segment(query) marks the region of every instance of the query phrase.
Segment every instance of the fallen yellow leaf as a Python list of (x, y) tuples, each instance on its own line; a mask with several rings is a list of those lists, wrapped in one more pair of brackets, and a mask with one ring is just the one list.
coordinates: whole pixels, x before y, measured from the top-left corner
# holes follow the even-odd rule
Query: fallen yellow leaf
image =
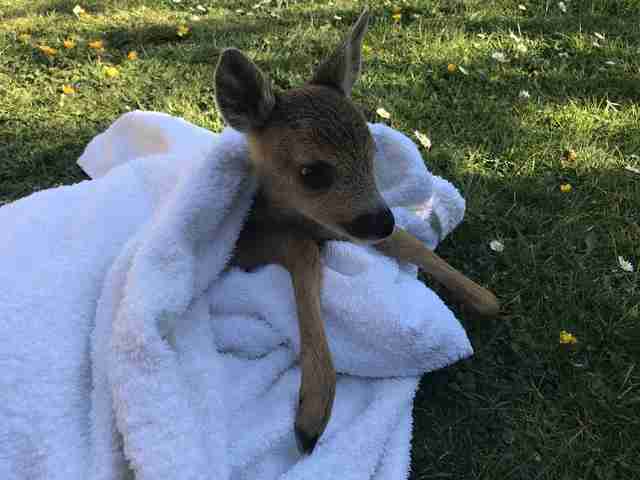
[(76, 91), (74, 87), (70, 85), (63, 85), (62, 88), (63, 93), (67, 95), (72, 95), (76, 93)]
[(381, 107), (377, 109), (376, 112), (379, 116), (385, 119), (390, 119), (391, 115), (389, 112), (384, 109), (384, 108)]
[(135, 51), (130, 51), (127, 56), (128, 59), (133, 61), (138, 59), (138, 53)]
[(65, 39), (63, 42), (63, 46), (67, 49), (71, 49), (75, 47), (76, 46), (76, 42), (70, 39)]
[(563, 331), (560, 331), (559, 340), (560, 344), (570, 344), (572, 345), (577, 343), (577, 338), (571, 333), (565, 330), (561, 330)]
[(39, 45), (38, 48), (41, 52), (50, 57), (52, 57), (56, 55), (57, 51), (55, 48), (50, 47), (46, 45)]
[(570, 149), (565, 151), (563, 157), (564, 155), (565, 160), (572, 162), (576, 160), (577, 158), (577, 154), (574, 149)]
[(94, 40), (96, 41), (89, 42), (88, 46), (93, 49), (101, 51), (102, 50), (104, 50), (104, 42), (101, 40)]
[(110, 66), (106, 66), (108, 67), (104, 67), (104, 72), (107, 77), (113, 78), (119, 76), (119, 71), (116, 67)]

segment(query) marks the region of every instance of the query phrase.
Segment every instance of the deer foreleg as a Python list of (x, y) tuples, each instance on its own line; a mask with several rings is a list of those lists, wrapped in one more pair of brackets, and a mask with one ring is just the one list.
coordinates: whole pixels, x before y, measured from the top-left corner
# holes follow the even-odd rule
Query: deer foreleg
[(450, 295), (470, 308), (476, 313), (483, 316), (494, 316), (498, 314), (500, 308), (497, 300), (493, 293), (482, 287), (452, 267), (412, 235), (400, 227), (396, 227), (393, 233), (390, 237), (375, 245), (382, 253), (402, 261), (414, 264), (430, 275), (447, 290)]
[(261, 233), (255, 236), (251, 235), (240, 238), (235, 263), (244, 267), (253, 267), (261, 264), (272, 263), (281, 264), (291, 273), (296, 302), (301, 346), (300, 364), (301, 370), (301, 383), (295, 423), (295, 432), (297, 444), (300, 451), (308, 454), (312, 452), (318, 439), (324, 431), (330, 418), (335, 394), (336, 375), (326, 337), (320, 308), (321, 274), (320, 253), (318, 245), (313, 240), (289, 232)]

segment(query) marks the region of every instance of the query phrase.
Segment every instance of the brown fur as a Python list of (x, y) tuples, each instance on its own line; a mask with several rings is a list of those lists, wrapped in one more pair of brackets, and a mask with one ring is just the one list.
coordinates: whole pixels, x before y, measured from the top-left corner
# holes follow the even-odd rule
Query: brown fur
[[(269, 209), (275, 212), (278, 219), (289, 218), (297, 224), (312, 222), (329, 229), (323, 236), (327, 238), (344, 238), (349, 236), (338, 224), (352, 222), (358, 215), (372, 211), (383, 206), (384, 202), (376, 188), (373, 167), (374, 144), (364, 118), (360, 112), (347, 98), (328, 87), (309, 85), (279, 95), (269, 124), (248, 134), (251, 156), (264, 198), (269, 198)], [(320, 193), (307, 191), (297, 179), (301, 167), (316, 161), (324, 161), (335, 167), (337, 180), (329, 190)]]
[[(274, 94), (266, 76), (249, 60), (236, 50), (230, 49), (222, 53), (216, 72), (216, 101), (226, 122), (247, 135), (251, 161), (259, 186), (252, 210), (238, 240), (234, 263), (248, 269), (269, 263), (279, 263), (291, 273), (296, 301), (301, 341), (300, 361), (302, 376), (295, 425), (296, 440), (301, 451), (310, 454), (329, 421), (335, 393), (336, 375), (324, 331), (320, 306), (321, 274), (320, 251), (325, 241), (332, 239), (349, 240), (360, 243), (374, 243), (383, 252), (405, 261), (410, 261), (431, 272), (445, 285), (463, 292), (462, 298), (471, 298), (483, 313), (497, 313), (497, 303), (492, 295), (450, 267), (405, 231), (393, 226), (393, 218), (376, 186), (373, 158), (375, 146), (364, 118), (348, 96), (360, 70), (360, 48), (369, 18), (365, 10), (340, 46), (319, 68), (311, 81), (304, 87)], [(302, 177), (320, 161), (333, 180), (324, 189), (310, 189)]]

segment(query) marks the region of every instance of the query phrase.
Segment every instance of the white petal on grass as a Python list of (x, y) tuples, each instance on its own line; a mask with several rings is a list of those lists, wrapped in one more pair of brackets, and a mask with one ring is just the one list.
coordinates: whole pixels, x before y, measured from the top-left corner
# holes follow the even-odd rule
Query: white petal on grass
[(623, 256), (618, 256), (618, 263), (620, 267), (623, 271), (629, 272), (633, 272), (634, 268), (630, 261), (626, 260)]
[(605, 111), (611, 110), (610, 109), (616, 112), (621, 105), (619, 103), (608, 101), (610, 100), (606, 99), (606, 102)]
[(459, 71), (463, 74), (466, 75), (468, 75), (468, 71), (463, 67), (462, 66), (458, 66)]
[(640, 175), (640, 169), (632, 166), (631, 165), (627, 165), (626, 167), (625, 165), (625, 170), (631, 173), (633, 173), (637, 175)]
[(415, 129), (414, 134), (422, 145), (427, 151), (430, 151), (432, 147), (432, 143), (430, 139), (424, 134), (416, 130)]
[(519, 4), (518, 7), (518, 9), (522, 11), (526, 11), (527, 9), (525, 5), (521, 4)]
[(566, 2), (561, 1), (559, 2), (558, 3), (558, 8), (564, 13), (568, 12), (567, 11), (567, 7), (565, 3)]
[(379, 116), (385, 119), (390, 119), (391, 115), (388, 111), (381, 107), (377, 109), (376, 112)]
[(605, 36), (602, 34), (598, 32), (594, 32), (594, 36), (598, 38), (598, 39), (603, 41), (605, 40)]
[(493, 240), (489, 243), (490, 249), (496, 252), (503, 252), (504, 250), (504, 244), (501, 242), (497, 240)]
[(501, 63), (505, 63), (508, 62), (508, 59), (507, 59), (505, 54), (502, 52), (496, 51), (498, 52), (494, 52), (491, 56), (493, 59)]
[(614, 61), (608, 60), (610, 61), (607, 61), (603, 62), (607, 65), (612, 66), (616, 65), (616, 62)]
[(518, 95), (519, 98), (525, 100), (529, 99), (531, 95), (530, 95), (529, 91), (523, 89), (523, 90), (520, 91)]
[(515, 49), (521, 53), (525, 53), (529, 50), (528, 49), (524, 44), (518, 44)]
[(334, 19), (340, 21), (338, 20), (342, 20), (342, 17), (338, 15), (334, 15), (333, 19), (334, 17)]

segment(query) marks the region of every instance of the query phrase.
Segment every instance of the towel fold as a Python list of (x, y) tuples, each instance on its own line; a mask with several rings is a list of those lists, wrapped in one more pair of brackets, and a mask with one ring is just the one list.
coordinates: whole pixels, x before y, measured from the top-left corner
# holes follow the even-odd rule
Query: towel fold
[[(4, 340), (0, 350), (0, 479), (173, 479), (395, 479), (408, 477), (413, 397), (421, 374), (448, 365), (473, 353), (466, 335), (456, 318), (436, 294), (416, 279), (416, 268), (383, 256), (372, 248), (330, 241), (322, 253), (324, 280), (321, 301), (329, 344), (339, 376), (333, 415), (312, 456), (302, 458), (296, 450), (293, 427), (300, 377), (297, 359), (300, 348), (291, 276), (281, 266), (269, 265), (248, 273), (227, 265), (255, 192), (255, 181), (249, 174), (245, 136), (229, 128), (217, 135), (169, 115), (152, 112), (126, 113), (90, 142), (78, 162), (93, 180), (39, 192), (0, 208), (0, 334)], [(378, 186), (401, 224), (433, 249), (462, 219), (465, 202), (453, 185), (428, 173), (416, 146), (404, 135), (382, 124), (369, 124), (377, 149), (375, 160)]]

